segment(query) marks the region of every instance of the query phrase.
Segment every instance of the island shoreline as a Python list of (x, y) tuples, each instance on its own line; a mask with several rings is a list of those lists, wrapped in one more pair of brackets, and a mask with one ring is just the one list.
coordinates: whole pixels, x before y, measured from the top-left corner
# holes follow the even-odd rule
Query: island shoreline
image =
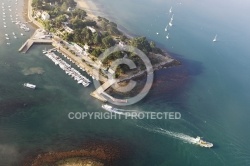
[[(107, 78), (104, 78), (102, 75), (96, 76), (97, 73), (95, 68), (89, 66), (85, 63), (80, 61), (72, 54), (58, 43), (61, 39), (57, 36), (55, 36), (55, 37), (52, 41), (52, 45), (57, 49), (63, 52), (71, 59), (77, 64), (83, 68), (84, 68), (88, 75), (93, 76), (99, 80), (100, 81), (104, 83), (108, 82)], [(180, 65), (180, 62), (172, 58), (167, 52), (162, 49), (158, 48), (160, 49), (162, 53), (152, 53), (156, 56), (150, 56), (155, 58), (152, 59), (157, 59), (158, 63), (154, 64), (152, 70), (157, 70), (162, 68), (176, 66)], [(32, 15), (33, 8), (31, 4), (32, 4), (32, 0), (25, 0), (28, 6), (26, 11), (27, 17), (30, 20), (28, 22), (33, 24), (36, 28), (44, 29), (43, 25), (40, 22), (36, 21)], [(116, 80), (117, 83), (133, 79), (139, 77), (147, 72), (146, 70), (139, 70), (137, 74), (129, 75), (127, 75)], [(95, 6), (96, 11), (96, 5), (89, 5), (88, 2), (84, 1), (76, 0), (76, 8), (78, 7), (79, 8), (80, 6), (80, 9), (84, 8), (90, 11), (92, 6)], [(100, 91), (98, 91), (99, 87), (97, 90), (90, 94), (94, 97), (104, 102), (107, 101), (100, 95), (102, 94), (96, 94)], [(93, 16), (93, 12), (87, 12), (87, 15), (88, 19), (91, 19), (95, 21), (98, 21), (98, 16), (94, 15)], [(128, 35), (122, 31), (120, 32), (125, 36), (130, 38), (133, 37)]]

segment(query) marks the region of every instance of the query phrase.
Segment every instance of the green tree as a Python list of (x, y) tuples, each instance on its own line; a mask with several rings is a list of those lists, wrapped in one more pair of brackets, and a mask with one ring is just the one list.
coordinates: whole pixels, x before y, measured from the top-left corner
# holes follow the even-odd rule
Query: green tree
[(84, 21), (85, 26), (91, 26), (95, 27), (97, 24), (95, 21), (91, 20), (88, 20)]
[(73, 0), (63, 0), (66, 2), (67, 6), (68, 7), (72, 7), (72, 8), (76, 6), (76, 2)]
[(102, 42), (101, 36), (97, 33), (94, 33), (93, 38), (93, 43), (96, 45), (100, 45)]
[(91, 56), (92, 55), (96, 57), (99, 57), (100, 56), (102, 52), (100, 48), (96, 48), (92, 50), (94, 51), (91, 52)]
[(45, 29), (45, 30), (50, 31), (51, 27), (52, 29), (51, 25), (51, 21), (47, 20), (48, 21), (43, 21), (43, 25)]
[(74, 31), (74, 34), (73, 41), (77, 43), (82, 43), (82, 39), (81, 30), (77, 29)]
[(81, 32), (82, 40), (84, 43), (88, 43), (88, 44), (92, 43), (92, 33), (88, 28), (84, 28)]
[(62, 12), (63, 10), (64, 12), (67, 11), (68, 7), (67, 3), (65, 2), (64, 1), (60, 8)]
[(155, 43), (152, 41), (150, 42), (150, 46), (152, 49), (156, 47)]
[(138, 37), (133, 39), (132, 40), (131, 42), (132, 46), (133, 46), (141, 50), (146, 54), (147, 54), (151, 51), (152, 51), (150, 44), (147, 40), (146, 37)]
[(104, 38), (103, 37), (102, 42), (106, 48), (107, 48), (111, 47), (115, 45), (115, 42), (111, 36), (108, 36)]
[(42, 7), (42, 0), (33, 0), (32, 3), (32, 7), (39, 9)]
[(75, 18), (77, 19), (73, 19), (71, 23), (73, 28), (73, 29), (77, 29), (84, 28), (85, 27), (83, 21), (79, 19)]
[(77, 9), (73, 11), (73, 16), (79, 16), (77, 17), (83, 20), (87, 15), (86, 11), (79, 9)]
[(65, 33), (63, 37), (64, 39), (64, 40), (72, 42), (74, 38), (74, 34), (70, 33)]
[(55, 21), (55, 25), (58, 29), (61, 25), (62, 23), (63, 22), (67, 21), (67, 19), (65, 15), (58, 15), (60, 16), (56, 17)]
[(112, 35), (120, 35), (121, 33), (117, 28), (112, 26), (108, 26), (107, 29), (108, 33)]
[(109, 25), (113, 27), (117, 27), (117, 24), (113, 22), (110, 22)]

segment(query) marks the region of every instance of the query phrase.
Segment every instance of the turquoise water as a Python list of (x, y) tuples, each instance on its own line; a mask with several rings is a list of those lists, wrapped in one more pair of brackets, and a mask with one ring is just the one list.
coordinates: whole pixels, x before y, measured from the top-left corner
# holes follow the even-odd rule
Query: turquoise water
[[(130, 144), (133, 148), (134, 153), (127, 159), (123, 161), (118, 165), (141, 165), (145, 166), (176, 165), (198, 165), (219, 165), (245, 166), (250, 164), (249, 145), (250, 134), (248, 130), (249, 120), (249, 87), (250, 77), (248, 73), (249, 69), (248, 45), (250, 37), (247, 11), (249, 7), (248, 2), (240, 1), (236, 2), (232, 1), (219, 2), (215, 1), (183, 1), (179, 4), (173, 1), (167, 1), (139, 0), (135, 2), (131, 0), (122, 1), (98, 0), (96, 2), (102, 13), (120, 25), (123, 30), (133, 35), (143, 35), (154, 41), (167, 50), (176, 58), (182, 62), (182, 66), (156, 72), (156, 79), (152, 89), (147, 97), (139, 103), (128, 108), (140, 111), (178, 111), (182, 113), (182, 120), (68, 120), (68, 112), (97, 111), (102, 111), (100, 102), (92, 99), (89, 95), (94, 89), (93, 85), (87, 88), (78, 85), (41, 53), (45, 46), (35, 46), (25, 55), (16, 51), (34, 30), (22, 36), (18, 35), (18, 39), (10, 39), (11, 46), (7, 46), (4, 34), (8, 33), (11, 37), (12, 31), (17, 34), (24, 33), (15, 25), (8, 20), (8, 11), (6, 11), (6, 24), (9, 28), (3, 28), (3, 23), (0, 23), (0, 80), (0, 165), (18, 165), (27, 155), (42, 152), (78, 149), (81, 144), (88, 140), (106, 140)], [(189, 139), (198, 135), (214, 143), (215, 147), (211, 149), (204, 149), (189, 143)], [(41, 67), (45, 72), (41, 75), (37, 74), (26, 76), (21, 71), (32, 67)], [(167, 34), (164, 30), (171, 17), (168, 12), (172, 5), (174, 16), (173, 26), (169, 31), (169, 40), (165, 39)], [(36, 92), (22, 87), (23, 82), (32, 82), (38, 86)], [(211, 42), (216, 34), (218, 34), (218, 43)], [(10, 3), (14, 10), (14, 1), (5, 1), (6, 5)], [(21, 13), (21, 7), (17, 11)], [(22, 7), (22, 2), (18, 3)]]

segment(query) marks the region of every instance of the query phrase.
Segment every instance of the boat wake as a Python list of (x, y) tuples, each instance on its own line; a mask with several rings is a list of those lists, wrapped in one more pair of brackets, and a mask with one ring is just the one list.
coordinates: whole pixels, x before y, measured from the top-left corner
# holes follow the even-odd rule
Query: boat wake
[(182, 133), (180, 133), (169, 131), (159, 127), (154, 127), (150, 128), (137, 125), (139, 127), (147, 130), (151, 132), (157, 133), (162, 135), (169, 136), (173, 138), (179, 139), (180, 140), (186, 143), (195, 144), (197, 143), (196, 138), (192, 137)]

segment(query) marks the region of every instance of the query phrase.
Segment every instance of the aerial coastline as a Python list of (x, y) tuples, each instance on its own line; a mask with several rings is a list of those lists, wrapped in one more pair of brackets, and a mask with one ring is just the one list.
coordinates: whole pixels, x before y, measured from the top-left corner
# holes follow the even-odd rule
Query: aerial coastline
[[(172, 66), (179, 65), (179, 62), (170, 57), (167, 53), (156, 47), (154, 43), (152, 42), (149, 43), (145, 37), (140, 37), (133, 39), (127, 36), (122, 35), (125, 33), (119, 31), (116, 24), (102, 17), (97, 16), (90, 12), (93, 5), (89, 5), (88, 2), (84, 1), (76, 0), (76, 8), (86, 9), (87, 13), (84, 19), (92, 23), (92, 22), (88, 20), (94, 20), (99, 27), (100, 22), (105, 23), (108, 27), (110, 24), (114, 25), (113, 29), (118, 33), (116, 34), (112, 34), (110, 40), (113, 38), (118, 38), (121, 40), (122, 37), (124, 43), (129, 44), (133, 43), (145, 51), (151, 60), (153, 60), (153, 64), (154, 70), (156, 70), (164, 67), (168, 67)], [(86, 63), (86, 61), (91, 61), (91, 63), (97, 63), (92, 60), (96, 57), (86, 58), (84, 62), (77, 54), (77, 53), (67, 49), (68, 45), (62, 45), (59, 43), (68, 43), (68, 41), (59, 36), (54, 32), (48, 32), (53, 34), (52, 45), (61, 53), (69, 58), (78, 66), (79, 66), (90, 75), (95, 78), (96, 78), (95, 74), (94, 67)], [(30, 23), (32, 23), (38, 28), (33, 36), (34, 37), (38, 33), (44, 29), (48, 30), (42, 24), (40, 19), (34, 19), (34, 12), (37, 12), (32, 5), (33, 0), (26, 0), (27, 5), (27, 9), (24, 7), (27, 11), (25, 12)], [(123, 79), (130, 79), (144, 75), (145, 71), (144, 70), (136, 71), (131, 72), (127, 74), (120, 69), (119, 77)], [(80, 161), (83, 164), (87, 161), (84, 160), (72, 159), (72, 155), (70, 153), (61, 158), (67, 160), (68, 158), (74, 160), (69, 162), (73, 165)], [(102, 101), (105, 101), (103, 97), (99, 94), (93, 92), (91, 95)], [(107, 82), (107, 78), (100, 76), (100, 81), (104, 83)], [(93, 27), (101, 32), (103, 31), (100, 29), (94, 25)], [(139, 42), (146, 43), (145, 46), (147, 47), (142, 46), (139, 43)], [(98, 44), (98, 48), (102, 47), (102, 43)], [(107, 48), (114, 44), (110, 45), (107, 42), (107, 47), (103, 48)], [(52, 158), (56, 158), (59, 156), (53, 155), (55, 156), (51, 155)], [(96, 45), (90, 44), (89, 45), (95, 48)], [(85, 46), (80, 44), (82, 43), (77, 43), (79, 46)], [(99, 50), (97, 54), (98, 56), (101, 52)], [(116, 41), (117, 44), (122, 42)], [(155, 50), (155, 53), (150, 51)], [(92, 165), (95, 165), (93, 160)], [(119, 54), (118, 57), (122, 57)], [(37, 39), (41, 40), (40, 38)], [(160, 55), (163, 54), (164, 56)]]
[[(236, 3), (214, 3), (207, 0), (202, 3), (194, 1), (190, 2), (158, 1), (144, 0), (143, 4), (136, 1), (79, 0), (72, 10), (82, 8), (87, 14), (83, 21), (96, 19), (99, 26), (104, 17), (108, 20), (117, 24), (117, 29), (131, 41), (135, 38), (145, 41), (140, 35), (147, 37), (148, 42), (152, 41), (167, 54), (181, 62), (181, 66), (176, 66), (172, 63), (165, 66), (154, 63), (155, 70), (153, 83), (147, 95), (141, 101), (130, 105), (130, 99), (142, 92), (141, 87), (147, 85), (146, 74), (137, 73), (140, 76), (117, 84), (121, 87), (134, 80), (138, 86), (129, 92), (118, 91), (115, 86), (107, 89), (101, 95), (109, 101), (104, 102), (89, 95), (107, 82), (103, 80), (96, 86), (94, 70), (92, 65), (88, 64), (72, 49), (77, 45), (82, 48), (87, 44), (90, 48), (89, 54), (97, 47), (104, 49), (102, 40), (99, 46), (85, 40), (85, 32), (93, 37), (96, 33), (91, 33), (85, 28), (76, 28), (76, 32), (80, 34), (79, 42), (74, 38), (78, 35), (72, 35), (73, 39), (65, 41), (63, 33), (64, 28), (53, 20), (66, 13), (69, 17), (68, 27), (72, 27), (74, 20), (80, 17), (66, 12), (58, 15), (53, 15), (53, 9), (43, 9), (51, 15), (52, 29), (44, 29), (44, 24), (40, 28), (29, 20), (28, 15), (29, 0), (10, 0), (1, 2), (2, 20), (0, 39), (1, 50), (0, 63), (1, 68), (0, 105), (0, 133), (0, 165), (75, 166), (93, 166), (142, 165), (146, 166), (159, 165), (221, 166), (250, 165), (249, 147), (248, 142), (250, 135), (247, 131), (249, 103), (247, 99), (250, 89), (247, 84), (250, 80), (246, 75), (250, 68), (247, 64), (248, 59), (247, 34), (247, 18), (243, 13), (247, 12), (247, 3), (242, 4)], [(173, 112), (182, 114), (180, 119), (145, 117), (149, 114), (159, 114), (167, 112), (169, 116)], [(111, 102), (106, 94), (117, 99), (127, 100), (128, 105), (124, 106)], [(37, 0), (45, 3), (57, 1), (60, 10), (66, 7), (61, 4), (72, 0)], [(128, 78), (138, 71), (124, 73), (119, 69), (119, 78)], [(98, 32), (103, 40), (105, 34), (98, 26), (90, 26)], [(220, 17), (222, 13), (226, 13), (228, 17)], [(100, 118), (97, 114), (110, 116)], [(153, 60), (156, 56), (147, 54)], [(82, 57), (92, 59), (93, 55)], [(243, 11), (236, 14), (230, 11)], [(89, 80), (89, 86), (83, 86)], [(82, 80), (75, 80), (77, 75)], [(115, 43), (119, 45), (119, 37)], [(27, 43), (27, 47), (19, 48)], [(231, 24), (234, 19), (237, 24)], [(238, 34), (245, 32), (243, 36)], [(29, 43), (35, 44), (29, 47)], [(93, 7), (91, 2), (95, 3)]]
[[(99, 75), (96, 71), (96, 68), (100, 63), (97, 58), (104, 50), (116, 44), (120, 47), (124, 45), (131, 45), (143, 51), (147, 55), (151, 62), (154, 70), (179, 65), (179, 62), (170, 57), (170, 55), (161, 49), (157, 47), (153, 41), (149, 42), (146, 37), (138, 37), (132, 38), (121, 31), (115, 23), (106, 19), (106, 18), (94, 15), (92, 8), (97, 11), (97, 7), (91, 2), (91, 5), (86, 1), (75, 1), (71, 0), (68, 4), (64, 3), (59, 7), (57, 2), (51, 2), (49, 3), (31, 0), (28, 0), (27, 16), (29, 20), (39, 28), (38, 33), (45, 30), (54, 35), (51, 41), (42, 39), (39, 36), (31, 42), (29, 40), (18, 50), (22, 52), (23, 48), (26, 49), (25, 52), (35, 43), (47, 43), (52, 42), (52, 44), (59, 52), (68, 57), (78, 66), (89, 74), (93, 79), (97, 79), (104, 83), (107, 82), (107, 77), (103, 72)], [(144, 75), (146, 71), (143, 62), (137, 59), (137, 69), (133, 71), (128, 70), (127, 66), (120, 66), (114, 73), (118, 83)], [(112, 61), (112, 57), (118, 58), (122, 58), (124, 55), (119, 52), (112, 55), (103, 64), (109, 73), (110, 71), (110, 64)], [(106, 101), (105, 97), (102, 96), (103, 91), (101, 92), (96, 91), (90, 94), (101, 101)], [(129, 57), (135, 60), (136, 58), (131, 53), (125, 52)], [(46, 19), (42, 18), (43, 13), (49, 16)], [(79, 38), (79, 36), (87, 36), (83, 39)], [(69, 49), (72, 45), (72, 42), (75, 48)], [(53, 10), (57, 9), (57, 15)], [(109, 84), (110, 87), (115, 82)], [(85, 38), (89, 36), (91, 38)]]

